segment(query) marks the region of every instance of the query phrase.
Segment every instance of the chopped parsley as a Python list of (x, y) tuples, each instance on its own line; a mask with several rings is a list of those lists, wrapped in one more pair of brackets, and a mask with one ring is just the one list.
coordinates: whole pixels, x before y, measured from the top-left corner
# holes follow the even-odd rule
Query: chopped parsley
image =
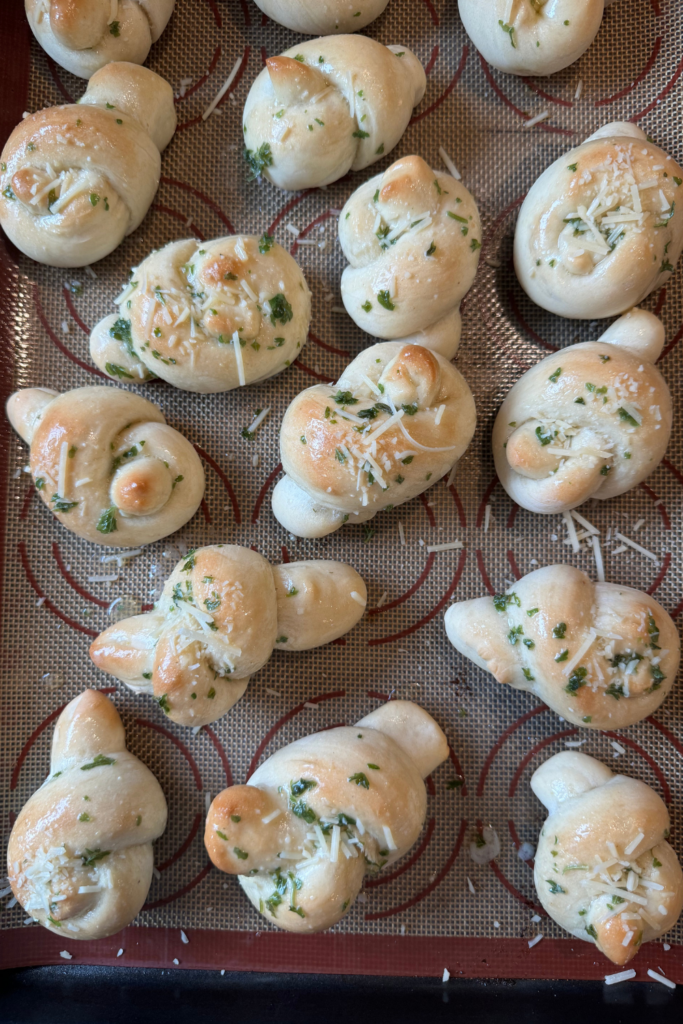
[(549, 376), (548, 380), (554, 383), (556, 383), (560, 376), (563, 368), (559, 367)]
[(265, 254), (270, 251), (273, 246), (274, 242), (274, 238), (266, 233), (265, 233), (260, 237), (258, 245), (260, 254)]
[(284, 324), (292, 320), (293, 316), (292, 308), (283, 293), (278, 293), (269, 300), (270, 310), (270, 320), (273, 325), (278, 321)]
[(392, 312), (395, 308), (395, 304), (391, 300), (390, 292), (387, 290), (383, 290), (377, 293), (377, 300), (382, 307)]
[(84, 867), (90, 867), (99, 861), (110, 855), (110, 851), (102, 850), (99, 849), (93, 850), (86, 848), (84, 852), (80, 856)]
[(343, 406), (350, 405), (358, 404), (358, 399), (356, 399), (350, 391), (344, 391), (338, 390), (337, 394), (330, 397), (338, 404)]
[(167, 715), (170, 714), (171, 706), (167, 694), (163, 694), (162, 696), (156, 699), (159, 706)]
[(543, 446), (548, 446), (552, 441), (554, 436), (553, 432), (539, 425), (535, 430), (535, 433), (539, 442)]
[(546, 879), (547, 884), (548, 883), (551, 894), (565, 894), (566, 890), (553, 880)]
[(552, 631), (553, 638), (560, 639), (564, 639), (566, 634), (567, 623), (561, 622), (554, 627)]
[(638, 427), (639, 425), (636, 419), (623, 408), (619, 407), (617, 411), (619, 416), (622, 421), (629, 425), (634, 427)]
[(498, 23), (502, 30), (509, 35), (509, 37), (512, 48), (516, 48), (516, 44), (514, 38), (514, 26), (506, 23), (501, 19), (499, 19)]
[(244, 156), (248, 165), (247, 178), (248, 182), (255, 180), (260, 176), (265, 168), (273, 165), (273, 159), (269, 143), (262, 143), (258, 150), (253, 151), (248, 149), (244, 150)]
[(115, 364), (107, 362), (105, 365), (105, 372), (111, 377), (116, 377), (120, 379), (133, 379), (133, 375), (129, 373), (126, 369), (118, 364)]
[(87, 764), (81, 766), (81, 770), (90, 770), (102, 766), (109, 766), (116, 763), (116, 759), (105, 756), (107, 755), (97, 754), (92, 761)]
[(582, 687), (586, 685), (587, 668), (580, 666), (572, 672), (564, 691), (570, 694), (574, 694)]
[(494, 606), (497, 612), (504, 612), (509, 605), (515, 605), (520, 608), (521, 604), (519, 597), (514, 593), (509, 594), (494, 595), (493, 600)]
[(108, 534), (117, 530), (117, 523), (116, 516), (117, 508), (112, 506), (107, 509), (103, 510), (97, 522), (96, 529), (103, 534)]
[(240, 860), (244, 860), (248, 859), (249, 854), (237, 847), (233, 847), (233, 851), (236, 857)]
[(69, 501), (60, 497), (56, 494), (54, 494), (51, 499), (53, 506), (53, 511), (58, 512), (69, 512), (79, 504), (79, 501)]
[(354, 783), (358, 786), (360, 786), (365, 789), (369, 789), (370, 785), (368, 780), (365, 774), (361, 772), (357, 772), (350, 776), (347, 781)]

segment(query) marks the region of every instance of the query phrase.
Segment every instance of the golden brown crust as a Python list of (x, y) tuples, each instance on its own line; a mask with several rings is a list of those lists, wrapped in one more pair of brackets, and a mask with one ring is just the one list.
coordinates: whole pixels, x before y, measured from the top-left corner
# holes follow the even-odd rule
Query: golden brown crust
[(593, 942), (614, 963), (623, 967), (643, 945), (673, 927), (683, 907), (683, 874), (675, 853), (666, 840), (670, 825), (667, 809), (659, 795), (641, 781), (611, 773), (604, 764), (576, 751), (566, 751), (548, 759), (531, 778), (531, 787), (550, 812), (541, 831), (535, 857), (535, 884), (543, 906), (553, 919), (578, 938)]
[[(475, 409), (468, 386), (455, 368), (439, 355), (419, 346), (390, 342), (371, 347), (358, 356), (334, 386), (317, 385), (302, 392), (292, 401), (283, 418), (280, 441), (283, 469), (315, 504), (347, 513), (374, 513), (389, 505), (396, 505), (416, 496), (448, 471), (466, 448), (475, 427)], [(401, 416), (374, 439), (373, 435), (394, 415), (394, 409)]]
[(636, 332), (638, 319), (633, 317), (633, 340), (622, 345), (607, 332), (603, 340), (573, 345), (536, 363), (510, 390), (497, 415), (491, 440), (499, 479), (514, 501), (533, 512), (552, 513), (575, 508), (590, 497), (606, 499), (627, 491), (647, 477), (657, 467), (666, 449), (671, 430), (672, 408), (668, 387), (656, 366), (644, 355), (650, 343), (649, 338), (640, 338)]
[(241, 546), (220, 544), (191, 551), (182, 558), (166, 582), (161, 598), (150, 613), (132, 617), (110, 626), (91, 644), (90, 657), (98, 667), (120, 679), (136, 691), (152, 694), (164, 712), (175, 722), (195, 727), (217, 720), (244, 694), (250, 676), (266, 664), (274, 650), (304, 650), (327, 643), (351, 629), (363, 614), (367, 592), (362, 578), (348, 566), (332, 561), (297, 562), (275, 568), (259, 554)]
[(432, 718), (409, 702), (390, 702), (353, 727), (339, 727), (303, 738), (277, 751), (254, 772), (248, 786), (232, 786), (214, 798), (207, 820), (205, 843), (214, 864), (228, 873), (237, 874), (249, 899), (278, 926), (290, 931), (313, 932), (333, 925), (349, 909), (360, 889), (365, 871), (375, 873), (404, 855), (417, 839), (426, 813), (426, 793), (420, 769), (411, 754), (430, 770), (448, 754), (447, 740)]
[(163, 832), (166, 822), (166, 802), (156, 779), (142, 763), (126, 750), (123, 726), (115, 708), (103, 694), (88, 689), (68, 705), (58, 719), (53, 740), (50, 776), (22, 808), (14, 825), (8, 846), (8, 876), (16, 897), (30, 915), (54, 933), (74, 939), (100, 938), (117, 932), (136, 916), (146, 897), (152, 875), (152, 842)]
[(183, 436), (165, 423), (161, 410), (146, 399), (119, 388), (98, 386), (78, 389), (56, 396), (36, 388), (15, 393), (8, 401), (8, 415), (15, 429), (31, 442), (30, 465), (35, 484), (42, 501), (69, 530), (95, 543), (130, 547), (156, 540), (175, 531), (193, 516), (200, 503), (204, 488), (204, 471), (194, 448)]

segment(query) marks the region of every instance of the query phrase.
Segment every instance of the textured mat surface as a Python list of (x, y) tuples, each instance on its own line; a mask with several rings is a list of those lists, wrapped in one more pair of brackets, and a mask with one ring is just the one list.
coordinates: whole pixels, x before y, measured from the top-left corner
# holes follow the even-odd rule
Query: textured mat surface
[[(141, 388), (197, 446), (207, 473), (206, 501), (188, 526), (119, 570), (101, 566), (99, 549), (66, 534), (31, 494), (25, 446), (3, 425), (3, 455), (8, 461), (4, 521), (2, 710), (0, 809), (4, 837), (20, 807), (46, 774), (53, 721), (60, 706), (87, 686), (110, 688), (127, 728), (129, 745), (156, 773), (169, 800), (169, 827), (155, 848), (158, 876), (126, 945), (140, 944), (140, 963), (204, 963), (192, 941), (175, 954), (166, 941), (139, 943), (134, 934), (145, 929), (266, 933), (272, 927), (251, 908), (235, 880), (209, 868), (202, 838), (206, 802), (230, 781), (242, 782), (267, 753), (309, 731), (357, 719), (391, 695), (418, 700), (447, 732), (453, 755), (431, 778), (427, 824), (419, 845), (391, 874), (375, 879), (335, 933), (378, 937), (368, 970), (441, 973), (397, 951), (400, 936), (526, 940), (542, 932), (547, 939), (505, 968), (508, 974), (590, 976), (610, 966), (585, 945), (567, 939), (548, 917), (537, 921), (532, 871), (516, 854), (520, 842), (534, 843), (544, 814), (527, 786), (533, 769), (578, 733), (532, 697), (503, 688), (454, 653), (443, 632), (443, 610), (451, 601), (498, 591), (536, 566), (569, 561), (595, 576), (592, 551), (572, 555), (560, 516), (539, 517), (515, 508), (495, 480), (489, 434), (497, 407), (514, 380), (550, 350), (597, 336), (607, 324), (563, 321), (533, 306), (517, 284), (510, 261), (516, 210), (530, 184), (547, 164), (604, 122), (634, 120), (680, 162), (682, 157), (683, 10), (672, 0), (621, 0), (609, 8), (596, 42), (577, 64), (547, 81), (506, 77), (486, 65), (464, 33), (454, 0), (395, 0), (365, 34), (413, 48), (428, 69), (428, 91), (397, 149), (369, 171), (310, 193), (284, 194), (265, 182), (246, 184), (241, 145), (241, 107), (265, 57), (294, 44), (295, 35), (265, 20), (249, 1), (179, 0), (172, 22), (150, 55), (149, 66), (169, 79), (178, 95), (179, 130), (163, 157), (162, 185), (144, 224), (91, 274), (40, 267), (13, 251), (2, 269), (7, 283), (3, 329), (5, 388), (42, 384), (63, 389), (101, 382), (88, 356), (87, 329), (109, 311), (126, 273), (153, 248), (180, 237), (268, 231), (297, 257), (313, 293), (312, 332), (300, 358), (287, 372), (260, 385), (223, 395), (191, 396), (162, 384)], [(339, 279), (345, 262), (336, 238), (336, 213), (359, 182), (400, 155), (416, 152), (440, 167), (439, 144), (448, 151), (480, 206), (484, 229), (481, 269), (464, 305), (463, 343), (456, 362), (475, 394), (479, 428), (451, 486), (440, 480), (422, 498), (376, 518), (372, 532), (356, 526), (319, 541), (294, 540), (281, 529), (270, 512), (270, 494), (278, 473), (278, 424), (293, 395), (318, 380), (331, 381), (368, 341), (340, 308)], [(149, 604), (182, 551), (216, 541), (253, 545), (269, 559), (329, 557), (351, 562), (368, 582), (370, 611), (346, 641), (304, 654), (276, 653), (228, 716), (196, 735), (169, 722), (151, 699), (138, 698), (93, 668), (86, 653), (90, 640), (111, 621), (107, 608), (119, 596)], [(678, 411), (667, 457), (645, 485), (614, 501), (588, 503), (580, 511), (602, 531), (607, 579), (647, 589), (676, 616), (682, 608), (683, 421)], [(669, 801), (679, 856), (683, 787), (682, 702), (678, 685), (655, 717), (615, 736), (585, 732), (582, 750), (653, 785)], [(30, 71), (27, 111), (80, 96), (83, 84), (51, 63), (20, 31), (15, 64), (3, 72), (20, 92), (24, 42)], [(659, 365), (676, 397), (683, 381), (681, 268), (647, 303), (666, 323), (667, 344)], [(53, 960), (64, 941), (22, 935), (6, 943), (5, 964)], [(496, 828), (503, 848), (495, 864), (479, 868), (468, 856), (471, 833), (481, 821)], [(642, 518), (637, 540), (658, 557), (611, 553), (615, 528), (628, 535)], [(311, 938), (309, 969), (337, 969), (333, 941)], [(241, 70), (215, 115), (202, 122), (201, 115), (239, 58)], [(671, 974), (683, 973), (682, 925), (668, 937)], [(240, 437), (257, 407), (273, 410), (253, 442)], [(18, 929), (25, 915), (19, 907), (0, 911), (0, 928)], [(465, 550), (427, 555), (424, 545), (457, 539)], [(269, 965), (286, 967), (287, 936), (281, 937)], [(244, 966), (264, 964), (254, 946), (240, 944)], [(116, 955), (116, 936), (97, 952), (100, 962)], [(547, 109), (551, 116), (531, 129), (523, 121)], [(111, 584), (88, 580), (104, 572), (116, 572)], [(73, 955), (87, 962), (95, 955), (75, 946)], [(482, 956), (503, 946), (481, 944)]]

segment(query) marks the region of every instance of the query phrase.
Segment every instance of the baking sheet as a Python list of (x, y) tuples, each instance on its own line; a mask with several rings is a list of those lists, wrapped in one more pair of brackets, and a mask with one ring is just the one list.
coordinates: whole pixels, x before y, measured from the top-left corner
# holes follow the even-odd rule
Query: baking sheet
[[(109, 311), (126, 273), (153, 248), (193, 233), (199, 240), (239, 231), (272, 234), (297, 257), (314, 295), (311, 334), (301, 357), (288, 371), (262, 384), (223, 395), (195, 396), (158, 384), (139, 388), (197, 445), (207, 473), (206, 500), (182, 532), (150, 546), (108, 585), (87, 580), (103, 571), (99, 550), (61, 529), (32, 494), (25, 447), (3, 422), (2, 551), (2, 713), (0, 805), (4, 838), (21, 806), (47, 773), (52, 725), (60, 707), (88, 685), (109, 691), (124, 719), (130, 748), (154, 770), (168, 798), (169, 824), (154, 853), (158, 870), (145, 909), (126, 933), (95, 943), (66, 943), (76, 962), (390, 974), (441, 974), (444, 967), (465, 976), (597, 978), (614, 969), (592, 946), (570, 938), (538, 909), (531, 868), (516, 855), (520, 842), (534, 843), (544, 816), (527, 783), (537, 764), (580, 734), (531, 697), (502, 687), (453, 652), (443, 631), (442, 612), (451, 601), (496, 592), (537, 565), (571, 561), (596, 578), (592, 553), (571, 554), (560, 516), (539, 517), (515, 507), (496, 482), (490, 450), (490, 429), (500, 400), (525, 369), (559, 346), (596, 337), (607, 324), (563, 321), (533, 306), (517, 284), (510, 260), (516, 210), (530, 184), (547, 164), (608, 120), (633, 119), (680, 162), (683, 13), (673, 0), (621, 0), (608, 9), (596, 43), (576, 65), (546, 81), (508, 78), (486, 65), (464, 33), (453, 0), (395, 0), (365, 34), (414, 49), (428, 70), (428, 91), (397, 149), (372, 168), (321, 190), (289, 195), (264, 182), (246, 185), (241, 146), (241, 107), (265, 57), (293, 45), (298, 37), (269, 21), (249, 1), (179, 0), (173, 19), (147, 62), (179, 92), (177, 134), (162, 158), (162, 186), (143, 225), (91, 273), (41, 267), (4, 245), (1, 292), (5, 390), (43, 384), (63, 390), (101, 382), (88, 357), (88, 328)], [(355, 187), (399, 156), (415, 152), (439, 167), (439, 144), (450, 154), (479, 205), (484, 229), (481, 269), (464, 305), (463, 343), (456, 362), (475, 394), (479, 428), (450, 488), (441, 480), (421, 498), (376, 518), (372, 537), (356, 525), (317, 541), (290, 538), (271, 515), (270, 495), (278, 474), (278, 424), (293, 395), (318, 380), (332, 381), (369, 340), (340, 312), (339, 278), (345, 263), (336, 236), (336, 214)], [(281, 934), (251, 907), (234, 879), (210, 868), (202, 840), (206, 802), (229, 782), (243, 782), (264, 756), (302, 734), (357, 719), (390, 696), (414, 699), (435, 716), (447, 733), (454, 754), (430, 779), (426, 828), (416, 848), (387, 875), (367, 882), (363, 897), (331, 932), (311, 938)], [(150, 699), (138, 698), (91, 665), (87, 653), (90, 640), (111, 621), (107, 608), (118, 596), (151, 604), (182, 550), (216, 541), (251, 545), (271, 560), (329, 557), (353, 563), (369, 585), (369, 613), (344, 641), (304, 654), (276, 653), (228, 716), (196, 735), (170, 722)], [(659, 556), (660, 564), (602, 545), (608, 579), (651, 591), (674, 616), (681, 612), (682, 422), (677, 416), (666, 459), (641, 488), (607, 503), (589, 502), (580, 511), (600, 529), (630, 533), (637, 520), (645, 519), (637, 540)], [(653, 785), (670, 804), (673, 842), (679, 853), (683, 775), (679, 685), (654, 717), (619, 734), (620, 755), (611, 734), (581, 733), (584, 751)], [(31, 39), (18, 2), (4, 25), (5, 85), (0, 96), (5, 136), (23, 113), (80, 96), (85, 84), (54, 65)], [(0, 910), (0, 966), (57, 962), (66, 941), (24, 921), (22, 908)], [(644, 304), (664, 319), (668, 342), (659, 365), (675, 396), (681, 379), (681, 270)], [(633, 964), (641, 978), (650, 965), (683, 982), (683, 924), (659, 942), (647, 945)], [(469, 859), (469, 839), (479, 823), (494, 825), (503, 846), (496, 863), (480, 868)], [(215, 116), (200, 118), (238, 59), (241, 69)], [(273, 409), (252, 443), (240, 437), (258, 407)], [(457, 539), (466, 548), (428, 556), (424, 545)], [(287, 225), (295, 227), (317, 246), (299, 246)], [(530, 129), (523, 122), (546, 109), (549, 118)]]

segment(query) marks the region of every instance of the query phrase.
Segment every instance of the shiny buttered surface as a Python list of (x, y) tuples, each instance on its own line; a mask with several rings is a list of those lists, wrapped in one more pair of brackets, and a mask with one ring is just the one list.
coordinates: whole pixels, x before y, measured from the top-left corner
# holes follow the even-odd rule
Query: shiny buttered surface
[(631, 588), (608, 583), (593, 583), (585, 573), (570, 565), (553, 565), (529, 573), (503, 594), (455, 603), (445, 614), (445, 627), (449, 639), (459, 652), (504, 684), (534, 693), (558, 714), (576, 725), (602, 730), (627, 727), (651, 715), (665, 699), (674, 682), (680, 660), (680, 642), (676, 626), (665, 610), (651, 596)]
[(590, 498), (607, 499), (631, 490), (654, 471), (665, 454), (672, 426), (672, 401), (666, 382), (654, 364), (664, 345), (664, 327), (654, 314), (635, 308), (615, 322), (597, 341), (581, 343), (564, 348), (535, 365), (511, 389), (497, 414), (492, 437), (493, 452), (499, 481), (516, 503), (534, 512), (548, 514), (571, 510)]
[(31, 259), (54, 266), (79, 267), (95, 262), (112, 252), (128, 234), (134, 231), (145, 217), (159, 184), (161, 155), (176, 129), (176, 117), (171, 86), (158, 75), (133, 63), (110, 63), (93, 75), (79, 103), (48, 108), (27, 116), (14, 130), (3, 147), (0, 166), (0, 223), (11, 241)]
[(340, 35), (305, 41), (278, 56), (270, 57), (249, 91), (243, 114), (244, 142), (253, 177), (262, 174), (281, 189), (294, 190), (324, 186), (344, 176), (349, 170), (362, 170), (394, 149), (407, 127), (414, 107), (422, 100), (426, 86), (426, 75), (417, 57), (403, 46), (385, 46), (364, 36)]
[(423, 780), (450, 755), (445, 735), (429, 714), (410, 702), (390, 701), (351, 727), (339, 727), (300, 739), (276, 752), (255, 771), (247, 785), (229, 787), (214, 798), (206, 822), (205, 845), (213, 863), (221, 870), (239, 876), (239, 882), (252, 903), (268, 920), (284, 930), (307, 933), (330, 928), (353, 906), (366, 874), (375, 874), (407, 853), (420, 834), (426, 815), (426, 792)]
[(287, 530), (301, 537), (322, 537), (346, 523), (362, 523), (388, 507), (394, 507), (417, 496), (448, 472), (465, 451), (474, 433), (476, 418), (473, 397), (464, 378), (447, 359), (421, 346), (386, 341), (366, 349), (350, 364), (335, 386), (316, 385), (297, 395), (284, 415), (280, 436), (281, 459), (286, 475), (275, 487), (272, 502), (274, 515)]
[(525, 76), (548, 76), (571, 65), (589, 48), (598, 33), (602, 20), (604, 8), (611, 0), (509, 0), (458, 0), (459, 13), (466, 31), (477, 49), (487, 62), (503, 72)]
[(632, 123), (610, 123), (550, 165), (530, 188), (520, 210), (514, 241), (514, 263), (519, 281), (532, 300), (545, 309), (568, 318), (598, 319), (623, 313), (670, 279), (683, 245), (683, 217), (680, 210), (679, 182), (683, 181), (683, 170), (670, 156), (648, 139), (644, 131)]
[(381, 15), (387, 5), (388, 0), (363, 0), (362, 4), (356, 5), (346, 0), (257, 0), (258, 7), (272, 20), (296, 32), (312, 35), (357, 32)]
[(662, 798), (643, 782), (621, 775), (614, 775), (602, 762), (579, 752), (564, 751), (547, 760), (532, 776), (531, 789), (549, 811), (536, 848), (534, 876), (537, 892), (546, 912), (562, 927), (576, 937), (593, 943), (615, 964), (624, 965), (648, 942), (669, 931), (676, 923), (683, 907), (683, 873), (674, 850), (668, 842), (670, 817)]
[(31, 28), (39, 44), (54, 61), (75, 75), (86, 79), (108, 63), (123, 61), (139, 64), (144, 63), (152, 44), (159, 38), (173, 12), (176, 0), (25, 0), (26, 13)]
[(476, 203), (464, 185), (445, 173), (433, 171), (420, 156), (403, 157), (358, 188), (346, 203), (339, 218), (339, 240), (349, 265), (342, 274), (341, 296), (348, 313), (362, 329), (379, 338), (402, 340), (424, 345), (451, 359), (456, 353), (460, 338), (460, 302), (474, 281), (481, 247), (481, 226)]
[(204, 493), (204, 470), (192, 444), (167, 423), (158, 407), (136, 394), (115, 387), (99, 386), (76, 389), (61, 395), (48, 389), (32, 388), (15, 392), (6, 403), (9, 422), (30, 447), (30, 471), (40, 498), (65, 527), (85, 539), (109, 546), (133, 547), (155, 541), (176, 531), (195, 514)]
[(251, 676), (265, 665), (275, 650), (303, 651), (328, 643), (349, 631), (362, 618), (367, 598), (364, 581), (350, 566), (334, 561), (321, 560), (272, 566), (265, 558), (250, 549), (232, 545), (215, 545), (190, 551), (178, 564), (165, 584), (161, 598), (151, 612), (123, 620), (107, 628), (93, 643), (89, 652), (95, 664), (139, 693), (151, 694), (169, 718), (180, 724), (197, 727), (217, 720), (242, 697)]
[(153, 875), (153, 843), (166, 829), (167, 805), (158, 782), (146, 766), (126, 749), (124, 728), (116, 709), (102, 693), (88, 689), (68, 704), (57, 719), (52, 746), (50, 774), (21, 810), (11, 832), (7, 853), (8, 877), (14, 894), (28, 915), (65, 941), (95, 939), (113, 935), (132, 922), (144, 904)]
[(267, 234), (261, 236), (237, 235), (199, 243), (194, 238), (171, 243), (147, 257), (134, 271), (131, 279), (116, 300), (120, 312), (104, 318), (91, 332), (90, 354), (97, 366), (113, 379), (138, 381), (159, 377), (184, 390), (205, 393), (226, 391), (267, 378), (285, 369), (297, 358), (307, 339), (312, 296), (296, 261)]

